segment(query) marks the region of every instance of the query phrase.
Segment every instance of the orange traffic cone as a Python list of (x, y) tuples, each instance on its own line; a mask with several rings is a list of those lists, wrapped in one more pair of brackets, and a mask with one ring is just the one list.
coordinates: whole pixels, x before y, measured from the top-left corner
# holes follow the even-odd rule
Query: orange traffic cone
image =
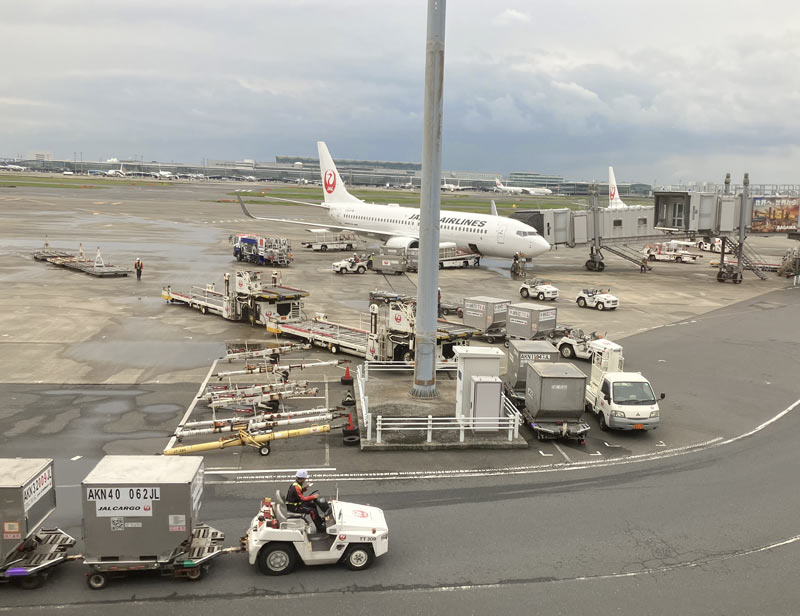
[(353, 378), (351, 377), (350, 370), (350, 365), (348, 364), (347, 363), (345, 375), (340, 379), (341, 384), (346, 385), (352, 385), (353, 383)]

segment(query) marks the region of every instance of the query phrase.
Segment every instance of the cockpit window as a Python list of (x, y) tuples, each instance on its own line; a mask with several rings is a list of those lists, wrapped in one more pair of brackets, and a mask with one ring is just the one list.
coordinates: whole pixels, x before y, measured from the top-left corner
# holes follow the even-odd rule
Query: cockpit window
[(529, 231), (518, 230), (517, 229), (516, 234), (521, 237), (534, 236), (538, 234), (534, 231)]

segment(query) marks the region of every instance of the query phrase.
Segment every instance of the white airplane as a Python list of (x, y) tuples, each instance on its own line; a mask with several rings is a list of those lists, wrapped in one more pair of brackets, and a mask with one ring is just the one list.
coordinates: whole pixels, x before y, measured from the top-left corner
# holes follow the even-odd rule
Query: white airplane
[[(330, 217), (340, 225), (326, 225), (293, 220), (252, 216), (240, 198), (240, 203), (245, 215), (255, 219), (302, 225), (337, 231), (347, 231), (382, 240), (387, 246), (396, 247), (415, 248), (419, 246), (420, 210), (415, 208), (367, 203), (350, 194), (345, 187), (325, 143), (318, 141), (318, 148), (324, 199), (322, 204), (278, 198), (274, 200), (326, 208)], [(534, 228), (520, 221), (496, 215), (494, 207), (492, 214), (479, 214), (440, 210), (440, 242), (455, 243), (458, 248), (494, 257), (512, 258), (517, 252), (522, 259), (531, 259), (549, 251), (551, 246)]]
[(509, 194), (527, 194), (535, 196), (544, 196), (552, 194), (552, 190), (546, 188), (532, 187), (514, 187), (505, 185), (496, 177), (496, 188), (499, 192), (503, 192)]
[(168, 171), (163, 171), (159, 168), (159, 172), (152, 172), (153, 177), (157, 178), (158, 179), (174, 179), (175, 177), (173, 173)]
[(442, 184), (441, 189), (444, 191), (448, 191), (453, 192), (457, 191), (470, 190), (473, 188), (470, 186), (460, 187), (460, 179), (457, 184), (448, 183), (446, 182)]
[(104, 175), (111, 177), (126, 177), (126, 173), (124, 170), (124, 164), (121, 164), (118, 170), (114, 169), (106, 171)]
[(615, 177), (613, 167), (609, 166), (609, 202), (608, 209), (625, 209), (629, 207), (623, 202), (619, 196)]
[(6, 164), (1, 166), (0, 165), (0, 169), (10, 171), (24, 172), (28, 169), (26, 167), (12, 164)]

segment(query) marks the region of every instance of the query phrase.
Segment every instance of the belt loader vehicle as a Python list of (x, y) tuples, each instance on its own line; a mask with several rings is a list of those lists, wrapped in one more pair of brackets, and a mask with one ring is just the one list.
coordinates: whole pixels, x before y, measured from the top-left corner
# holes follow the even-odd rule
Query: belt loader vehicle
[(217, 291), (214, 284), (208, 284), (204, 287), (195, 286), (187, 293), (174, 290), (169, 286), (162, 288), (162, 298), (169, 303), (178, 303), (199, 309), (202, 314), (209, 312), (229, 320), (240, 321), (248, 321), (251, 325), (262, 324), (269, 322), (288, 322), (300, 320), (303, 303), (302, 299), (308, 296), (310, 292), (276, 283), (262, 283), (261, 272), (239, 270), (235, 274), (232, 286), (230, 273), (224, 274), (224, 291)]
[[(415, 352), (415, 299), (402, 294), (370, 293), (371, 297), (368, 318), (369, 324), (368, 328), (350, 326), (329, 321), (325, 315), (319, 314), (314, 319), (297, 323), (267, 323), (267, 332), (298, 338), (327, 349), (332, 353), (344, 352), (373, 361), (413, 361)], [(437, 323), (436, 343), (438, 359), (445, 362), (454, 358), (453, 346), (467, 343), (472, 336), (480, 333), (477, 329), (457, 323), (439, 319)]]
[[(647, 431), (656, 429), (660, 422), (660, 411), (656, 397), (648, 380), (638, 372), (623, 372), (622, 347), (606, 340), (605, 348), (596, 350), (593, 358), (591, 378), (585, 392), (585, 408), (597, 415), (601, 430), (615, 429), (624, 430), (640, 430)], [(664, 400), (665, 394), (661, 393), (660, 400)]]
[(257, 565), (262, 574), (274, 576), (288, 574), (300, 561), (307, 565), (320, 565), (341, 563), (351, 570), (364, 570), (371, 566), (375, 558), (386, 554), (388, 550), (388, 527), (382, 510), (374, 507), (333, 500), (328, 504), (324, 499), (318, 499), (318, 513), (324, 516), (326, 529), (324, 533), (311, 532), (311, 527), (302, 514), (289, 512), (280, 491), (276, 491), (274, 499), (264, 499), (258, 515), (252, 521), (246, 535), (242, 539), (242, 544), (248, 553), (250, 565)]
[(585, 444), (585, 436), (590, 427), (582, 418), (585, 408), (584, 398), (586, 387), (586, 377), (582, 371), (572, 364), (557, 363), (529, 362), (527, 366), (527, 373), (525, 395), (525, 408), (522, 414), (540, 440), (553, 439), (578, 440), (581, 445)]
[(55, 509), (56, 495), (52, 459), (17, 459), (0, 459), (0, 527), (2, 531), (0, 538), (0, 581), (10, 581), (26, 589), (35, 589), (42, 585), (54, 566), (65, 562), (68, 558), (67, 551), (75, 545), (76, 540), (60, 529), (42, 529), (42, 525)]
[(287, 239), (276, 237), (265, 237), (247, 234), (237, 234), (234, 239), (233, 254), (238, 261), (268, 266), (289, 266), (293, 260), (293, 255), (290, 243)]

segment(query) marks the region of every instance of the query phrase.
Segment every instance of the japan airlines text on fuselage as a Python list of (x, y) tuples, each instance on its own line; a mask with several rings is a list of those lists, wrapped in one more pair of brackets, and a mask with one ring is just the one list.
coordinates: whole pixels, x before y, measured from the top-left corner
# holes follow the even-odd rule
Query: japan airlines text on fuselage
[[(520, 221), (499, 216), (475, 214), (443, 210), (440, 214), (440, 242), (453, 242), (461, 249), (479, 252), (484, 255), (507, 258), (518, 252), (522, 258), (530, 259), (550, 251), (550, 244), (531, 227)], [(417, 237), (419, 233), (420, 214), (418, 209), (398, 206), (348, 202), (344, 203), (329, 203), (329, 214), (333, 219), (350, 227), (384, 231), (396, 237)]]

